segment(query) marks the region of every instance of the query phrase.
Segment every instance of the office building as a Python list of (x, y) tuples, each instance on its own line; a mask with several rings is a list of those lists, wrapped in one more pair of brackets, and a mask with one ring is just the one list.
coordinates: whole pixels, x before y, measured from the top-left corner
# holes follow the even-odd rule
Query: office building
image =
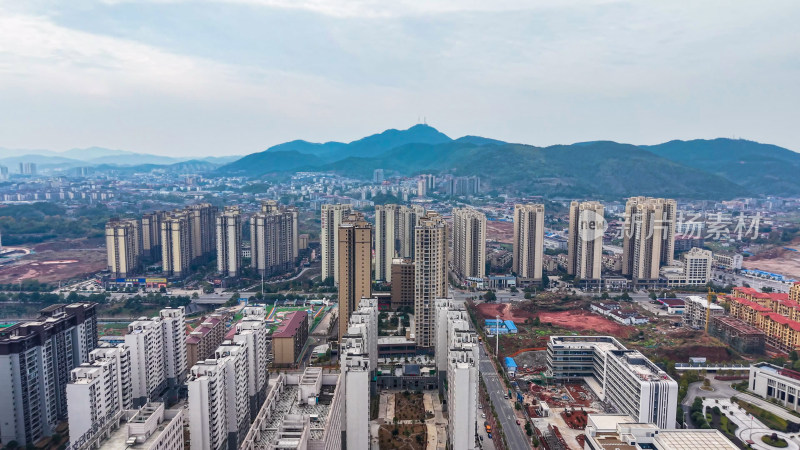
[(391, 268), (392, 262), (398, 252), (401, 232), (401, 206), (391, 204), (375, 206), (375, 280), (380, 281), (391, 282)]
[(141, 271), (141, 225), (138, 220), (132, 219), (123, 220), (117, 219), (113, 219), (106, 223), (105, 229), (108, 269), (113, 278), (125, 278), (137, 274)]
[(339, 309), (338, 313), (339, 323), (339, 339), (346, 333), (350, 312), (354, 310), (361, 298), (370, 298), (372, 281), (372, 226), (364, 220), (362, 214), (354, 213), (343, 219), (338, 231), (338, 281), (339, 285), (338, 294)]
[(217, 271), (221, 276), (235, 278), (240, 275), (242, 267), (242, 256), (241, 252), (242, 240), (242, 222), (240, 210), (238, 206), (229, 206), (220, 214), (216, 218)]
[(541, 283), (543, 268), (544, 244), (544, 204), (516, 204), (514, 210), (514, 232), (512, 269), (522, 284)]
[(391, 308), (395, 310), (402, 308), (408, 308), (409, 311), (413, 311), (415, 294), (415, 266), (413, 260), (406, 258), (395, 258), (392, 263), (391, 270), (392, 275), (391, 294)]
[[(266, 398), (267, 381), (269, 376), (268, 367), (271, 351), (270, 342), (268, 338), (268, 331), (262, 315), (244, 314), (243, 319), (236, 324), (235, 333), (231, 339), (235, 342), (245, 342), (248, 354), (248, 390), (250, 413), (250, 418), (255, 418)], [(264, 310), (263, 306), (259, 309)]]
[(771, 364), (766, 362), (760, 362), (750, 366), (748, 385), (748, 389), (756, 395), (766, 400), (776, 402), (780, 405), (793, 411), (800, 411), (800, 372)]
[(189, 333), (186, 339), (187, 353), (187, 367), (192, 367), (198, 362), (212, 357), (217, 347), (221, 344), (225, 337), (226, 330), (225, 325), (225, 318), (220, 315), (212, 314), (204, 319), (196, 328)]
[(22, 446), (35, 443), (44, 437), (52, 435), (60, 422), (67, 419), (68, 412), (66, 387), (70, 380), (70, 371), (84, 362), (88, 362), (90, 353), (96, 347), (97, 335), (96, 305), (92, 303), (77, 303), (68, 305), (53, 305), (43, 309), (37, 319), (19, 323), (0, 329), (0, 387), (0, 403), (3, 407), (0, 411), (0, 440), (4, 443), (15, 441)]
[(725, 311), (723, 307), (715, 303), (710, 303), (705, 296), (690, 295), (685, 298), (685, 305), (684, 312), (682, 316), (683, 325), (691, 328), (703, 330), (707, 329), (707, 318), (723, 315)]
[(719, 431), (714, 429), (665, 429), (652, 423), (639, 423), (635, 418), (625, 414), (589, 414), (585, 431), (584, 449), (593, 450), (637, 450), (641, 449), (664, 450), (694, 450), (698, 449), (715, 450), (735, 450), (739, 448), (734, 444)]
[(656, 424), (659, 428), (671, 429), (675, 428), (677, 404), (678, 385), (672, 378), (638, 351), (625, 349), (615, 338), (607, 336), (551, 336), (547, 346), (547, 356), (548, 372), (555, 380), (563, 382), (585, 381), (601, 401), (607, 402), (620, 412), (630, 415), (638, 422)]
[(76, 450), (81, 449), (96, 448), (98, 443), (116, 429), (125, 411), (132, 408), (132, 395), (130, 353), (124, 343), (116, 346), (106, 346), (98, 348), (89, 353), (89, 361), (70, 371), (70, 380), (66, 387), (70, 443), (71, 448)]
[(251, 424), (248, 392), (249, 376), (246, 342), (225, 341), (215, 352), (214, 358), (198, 362), (190, 370), (186, 385), (188, 390), (188, 419), (190, 435), (190, 446), (192, 450), (237, 450), (248, 432)]
[(333, 276), (335, 284), (338, 284), (338, 254), (339, 250), (338, 239), (338, 231), (343, 219), (349, 215), (351, 211), (350, 205), (338, 204), (334, 205), (321, 205), (321, 232), (320, 236), (321, 252), (321, 268), (323, 281)]
[(661, 265), (673, 265), (674, 255), (676, 216), (677, 205), (675, 200), (659, 198), (639, 197), (634, 197), (627, 200), (624, 214), (623, 233), (623, 251), (622, 274), (630, 277), (636, 284), (653, 282), (659, 278)]
[(188, 215), (182, 211), (174, 211), (166, 214), (161, 223), (162, 270), (163, 274), (168, 277), (180, 278), (188, 275), (193, 259), (192, 233), (190, 229), (190, 221)]
[(419, 217), (415, 232), (415, 304), (414, 308), (415, 320), (415, 337), (418, 347), (432, 349), (435, 345), (435, 299), (447, 297), (448, 287), (447, 267), (448, 261), (447, 226), (443, 218), (437, 213), (430, 211)]
[(569, 218), (569, 225), (567, 263), (567, 273), (575, 276), (576, 279), (599, 282), (601, 278), (602, 267), (603, 236), (605, 227), (604, 214), (604, 206), (598, 202), (580, 202), (574, 201), (570, 203)]
[(295, 209), (283, 207), (274, 201), (263, 201), (261, 207), (261, 211), (253, 215), (250, 220), (251, 240), (251, 266), (262, 275), (267, 276), (288, 272), (294, 269), (298, 256), (299, 249), (298, 220), (298, 213)]
[(187, 214), (191, 237), (191, 246), (192, 262), (204, 262), (208, 261), (217, 249), (216, 242), (216, 235), (215, 231), (216, 227), (215, 219), (217, 214), (217, 208), (209, 203), (200, 203), (188, 206), (185, 210)]
[(486, 274), (486, 216), (479, 211), (469, 208), (454, 208), (452, 212), (453, 218), (453, 269), (456, 275), (462, 280), (471, 277), (483, 278)]
[(338, 372), (324, 371), (318, 367), (308, 367), (303, 371), (285, 371), (270, 377), (266, 400), (249, 431), (240, 448), (247, 450), (258, 449), (305, 449), (338, 450), (351, 447), (342, 441), (343, 431), (346, 426), (344, 419), (345, 390), (342, 378)]
[(357, 310), (352, 312), (346, 333), (342, 336), (340, 347), (340, 368), (346, 395), (345, 410), (346, 438), (346, 449), (368, 450), (370, 446), (370, 434), (369, 430), (370, 414), (371, 379), (373, 375), (373, 371), (377, 369), (378, 349), (378, 305), (376, 299), (365, 298), (360, 300)]
[(165, 212), (161, 211), (143, 214), (141, 221), (142, 239), (142, 255), (145, 260), (151, 262), (158, 261), (162, 257), (161, 238), (161, 223), (165, 216)]
[(275, 331), (272, 336), (273, 358), (273, 363), (277, 366), (286, 366), (295, 364), (308, 338), (309, 323), (307, 311), (295, 311), (286, 316), (281, 324)]
[(447, 434), (450, 448), (467, 449), (475, 449), (475, 432), (477, 425), (477, 415), (479, 380), (479, 366), (478, 339), (476, 334), (470, 330), (470, 319), (463, 305), (456, 306), (451, 299), (437, 299), (436, 304), (436, 363), (439, 376), (446, 379), (446, 383), (439, 382), (439, 386), (445, 400), (449, 418), (447, 426)]

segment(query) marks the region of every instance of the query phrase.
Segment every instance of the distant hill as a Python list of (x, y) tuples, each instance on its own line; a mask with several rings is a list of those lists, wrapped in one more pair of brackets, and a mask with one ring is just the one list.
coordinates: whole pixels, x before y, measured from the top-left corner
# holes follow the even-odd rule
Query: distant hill
[(466, 136), (453, 140), (429, 125), (417, 125), (407, 130), (389, 130), (350, 143), (330, 142), (319, 144), (302, 141), (292, 141), (243, 158), (220, 168), (216, 173), (235, 174), (257, 177), (272, 173), (306, 170), (330, 171), (353, 177), (369, 178), (375, 168), (383, 168), (394, 174), (410, 176), (426, 172), (481, 176), (484, 186), (496, 190), (534, 195), (567, 196), (622, 197), (632, 195), (656, 195), (692, 198), (722, 199), (745, 195), (773, 194), (800, 195), (800, 179), (795, 175), (800, 167), (800, 155), (784, 148), (747, 141), (724, 139), (670, 142), (654, 146), (638, 146), (606, 141), (596, 141), (554, 146), (544, 148), (501, 141), (477, 136)]
[(745, 140), (737, 140), (720, 138), (712, 140), (673, 141), (653, 146), (642, 147), (655, 154), (684, 165), (719, 175), (733, 182), (747, 187), (751, 192), (759, 194), (788, 195), (796, 195), (800, 190), (800, 179), (797, 175), (800, 171), (800, 154), (781, 147)]

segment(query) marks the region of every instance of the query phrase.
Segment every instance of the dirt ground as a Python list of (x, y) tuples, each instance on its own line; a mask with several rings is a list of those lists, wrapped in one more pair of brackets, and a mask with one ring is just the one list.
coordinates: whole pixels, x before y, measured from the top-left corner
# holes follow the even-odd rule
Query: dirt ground
[(798, 279), (800, 279), (800, 241), (796, 240), (789, 245), (777, 247), (747, 258), (743, 262), (743, 268), (748, 269), (756, 269), (784, 275)]
[[(401, 424), (397, 425), (382, 425), (379, 429), (379, 449), (422, 450), (426, 448), (427, 444), (427, 427), (423, 424)], [(398, 431), (396, 435), (392, 433), (396, 426)]]
[(635, 331), (635, 327), (623, 325), (593, 313), (587, 311), (577, 310), (571, 311), (559, 311), (555, 312), (545, 311), (538, 312), (538, 317), (542, 323), (551, 323), (555, 326), (576, 331), (591, 331), (596, 333), (607, 334), (617, 337), (626, 338)]
[(416, 421), (425, 419), (425, 409), (423, 405), (423, 393), (410, 393), (407, 395), (404, 393), (399, 393), (395, 395), (395, 417), (399, 420), (414, 420)]
[(517, 324), (522, 324), (528, 319), (532, 319), (536, 316), (529, 312), (517, 308), (507, 303), (482, 303), (477, 305), (477, 309), (482, 319), (493, 319), (499, 315), (501, 320), (510, 320)]
[(512, 244), (513, 242), (513, 222), (487, 221), (487, 231), (486, 229), (487, 240), (495, 240), (498, 242)]
[(41, 282), (55, 282), (77, 278), (100, 271), (106, 268), (106, 251), (100, 239), (80, 239), (43, 243), (35, 246), (32, 254), (23, 257), (13, 263), (0, 267), (0, 283), (14, 283), (28, 279), (36, 279)]

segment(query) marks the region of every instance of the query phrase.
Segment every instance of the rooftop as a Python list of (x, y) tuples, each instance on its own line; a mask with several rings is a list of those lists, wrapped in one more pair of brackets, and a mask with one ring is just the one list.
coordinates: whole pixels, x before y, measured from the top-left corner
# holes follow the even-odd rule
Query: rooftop
[(303, 323), (307, 316), (307, 311), (296, 311), (289, 314), (280, 326), (276, 330), (273, 334), (273, 338), (278, 338), (293, 337)]
[(656, 435), (655, 440), (657, 447), (661, 450), (694, 450), (698, 449), (711, 450), (735, 450), (739, 448), (735, 445), (717, 430), (662, 430)]

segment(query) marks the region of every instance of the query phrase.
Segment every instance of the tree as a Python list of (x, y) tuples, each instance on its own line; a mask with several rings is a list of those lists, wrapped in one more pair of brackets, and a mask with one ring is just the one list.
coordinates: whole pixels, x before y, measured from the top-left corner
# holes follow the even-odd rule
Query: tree
[(550, 285), (550, 281), (548, 275), (544, 274), (542, 276), (542, 287), (543, 289), (547, 289), (549, 286)]
[(488, 302), (493, 302), (497, 300), (495, 292), (492, 290), (488, 290), (483, 296), (484, 300)]
[(196, 292), (195, 291), (192, 295), (192, 299), (197, 299), (199, 298), (199, 294)]
[(657, 299), (657, 296), (655, 292), (650, 292), (649, 297), (650, 299), (655, 300)]

